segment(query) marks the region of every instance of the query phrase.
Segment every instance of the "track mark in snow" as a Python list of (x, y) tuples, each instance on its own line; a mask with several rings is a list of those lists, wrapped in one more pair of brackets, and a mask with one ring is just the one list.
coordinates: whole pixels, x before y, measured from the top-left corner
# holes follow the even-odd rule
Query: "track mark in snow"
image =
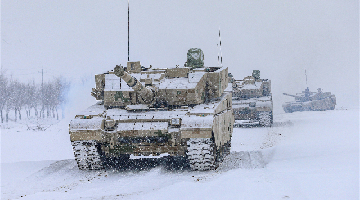
[[(98, 199), (116, 199), (121, 198), (122, 200), (125, 196), (126, 197), (137, 195), (143, 194), (145, 192), (139, 191), (138, 192), (128, 193), (119, 194), (115, 195), (103, 196), (100, 198)], [(96, 198), (92, 198), (90, 199), (94, 199)]]
[(272, 127), (274, 128), (269, 128), (267, 133), (264, 138), (262, 144), (260, 145), (260, 149), (264, 149), (271, 148), (277, 145), (283, 138), (286, 134), (286, 132), (285, 128), (281, 127)]
[(249, 151), (231, 152), (224, 160), (220, 165), (217, 171), (221, 172), (223, 171), (227, 171), (240, 168), (247, 169), (263, 168), (268, 164), (271, 159), (274, 152), (273, 148), (262, 151)]
[(93, 182), (93, 181), (107, 177), (107, 171), (85, 171), (79, 170), (75, 160), (69, 159), (71, 160), (63, 160), (57, 161), (44, 168), (40, 170), (34, 174), (26, 178), (24, 181), (31, 183), (40, 183), (32, 186), (31, 194), (29, 191), (24, 191), (28, 196), (34, 194), (38, 193), (57, 192), (69, 192), (72, 190), (83, 187), (82, 185)]
[(273, 122), (272, 127), (288, 127), (293, 126), (293, 122), (292, 122), (289, 120), (285, 121), (281, 121)]

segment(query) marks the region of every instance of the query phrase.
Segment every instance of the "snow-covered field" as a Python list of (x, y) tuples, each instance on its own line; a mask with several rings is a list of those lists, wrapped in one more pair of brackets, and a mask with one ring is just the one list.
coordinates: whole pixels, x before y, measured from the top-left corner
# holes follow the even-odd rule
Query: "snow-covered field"
[[(37, 122), (27, 122), (23, 124), (11, 124), (1, 127), (1, 199), (181, 199), (327, 199), (359, 199), (359, 110), (355, 109), (318, 112), (302, 112), (275, 115), (275, 125), (271, 128), (256, 128), (234, 129), (232, 141), (232, 152), (216, 171), (197, 172), (189, 171), (167, 171), (161, 165), (152, 163), (153, 167), (140, 168), (117, 171), (112, 170), (104, 171), (79, 171), (74, 160), (68, 133), (68, 119), (55, 123), (50, 121), (45, 123), (46, 131), (35, 131), (26, 124), (31, 124), (35, 126)], [(145, 166), (150, 163), (138, 161)]]

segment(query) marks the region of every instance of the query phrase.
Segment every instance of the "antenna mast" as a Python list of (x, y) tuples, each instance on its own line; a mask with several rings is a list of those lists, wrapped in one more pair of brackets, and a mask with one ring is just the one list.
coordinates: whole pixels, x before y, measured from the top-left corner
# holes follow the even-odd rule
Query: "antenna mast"
[(129, 60), (129, 0), (128, 1), (128, 62)]
[(219, 29), (219, 45), (218, 60), (218, 66), (221, 66), (222, 68), (222, 58), (221, 43), (221, 39), (220, 30), (220, 26)]

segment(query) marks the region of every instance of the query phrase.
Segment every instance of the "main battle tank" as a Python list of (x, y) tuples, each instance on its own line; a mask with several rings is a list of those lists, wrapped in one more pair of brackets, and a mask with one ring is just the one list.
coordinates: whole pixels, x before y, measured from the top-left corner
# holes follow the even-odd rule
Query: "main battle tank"
[(127, 159), (146, 158), (161, 158), (168, 161), (168, 165), (172, 164), (174, 160), (183, 161), (184, 165), (190, 166), (194, 170), (204, 170), (215, 169), (219, 163), (230, 151), (232, 133), (234, 120), (232, 112), (232, 92), (224, 92), (228, 82), (228, 69), (217, 67), (203, 67), (203, 50), (194, 48), (189, 50), (185, 67), (167, 68), (146, 68), (140, 65), (140, 62), (128, 62), (126, 68), (120, 65), (105, 73), (95, 75), (96, 87), (92, 89), (92, 94), (99, 102), (78, 115), (70, 123), (70, 136), (76, 161), (80, 169), (101, 169), (115, 163), (126, 163)]
[(334, 110), (335, 108), (336, 103), (336, 99), (335, 95), (331, 94), (331, 92), (322, 92), (321, 88), (318, 88), (318, 92), (310, 92), (308, 87), (301, 93), (299, 93), (295, 95), (291, 95), (286, 93), (282, 93), (285, 95), (295, 97), (295, 101), (290, 102), (286, 102), (286, 103), (282, 105), (285, 112), (287, 113), (291, 113), (297, 111), (315, 111)]
[(272, 125), (273, 121), (273, 106), (271, 90), (271, 81), (267, 79), (260, 79), (260, 70), (253, 70), (252, 76), (248, 76), (241, 80), (235, 80), (234, 78), (230, 78), (230, 82), (232, 86), (232, 94), (233, 110), (235, 121), (234, 127), (266, 126), (268, 127)]

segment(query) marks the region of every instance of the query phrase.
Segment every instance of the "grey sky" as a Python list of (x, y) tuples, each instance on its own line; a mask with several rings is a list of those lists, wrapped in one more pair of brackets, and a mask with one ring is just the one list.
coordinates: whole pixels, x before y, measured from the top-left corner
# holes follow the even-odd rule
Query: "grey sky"
[[(185, 64), (187, 49), (194, 47), (202, 48), (205, 55), (205, 66), (217, 66), (218, 45), (218, 30), (221, 26), (223, 65), (228, 67), (237, 80), (251, 74), (253, 69), (260, 69), (262, 78), (268, 78), (272, 80), (274, 104), (279, 111), (283, 102), (293, 98), (283, 97), (282, 92), (295, 93), (306, 88), (304, 71), (307, 70), (309, 88), (313, 91), (320, 87), (335, 94), (338, 101), (338, 106), (346, 106), (359, 103), (359, 2), (354, 0), (344, 1), (287, 1), (204, 1), (158, 1), (150, 1), (130, 0), (130, 60), (140, 60), (143, 66), (172, 67)], [(92, 1), (88, 0), (63, 0), (55, 1), (37, 0), (29, 1), (1, 0), (1, 64), (6, 73), (20, 79), (41, 81), (40, 70), (44, 68), (46, 80), (60, 74), (69, 77), (91, 76), (111, 69), (117, 64), (125, 65), (127, 60), (127, 0)]]

